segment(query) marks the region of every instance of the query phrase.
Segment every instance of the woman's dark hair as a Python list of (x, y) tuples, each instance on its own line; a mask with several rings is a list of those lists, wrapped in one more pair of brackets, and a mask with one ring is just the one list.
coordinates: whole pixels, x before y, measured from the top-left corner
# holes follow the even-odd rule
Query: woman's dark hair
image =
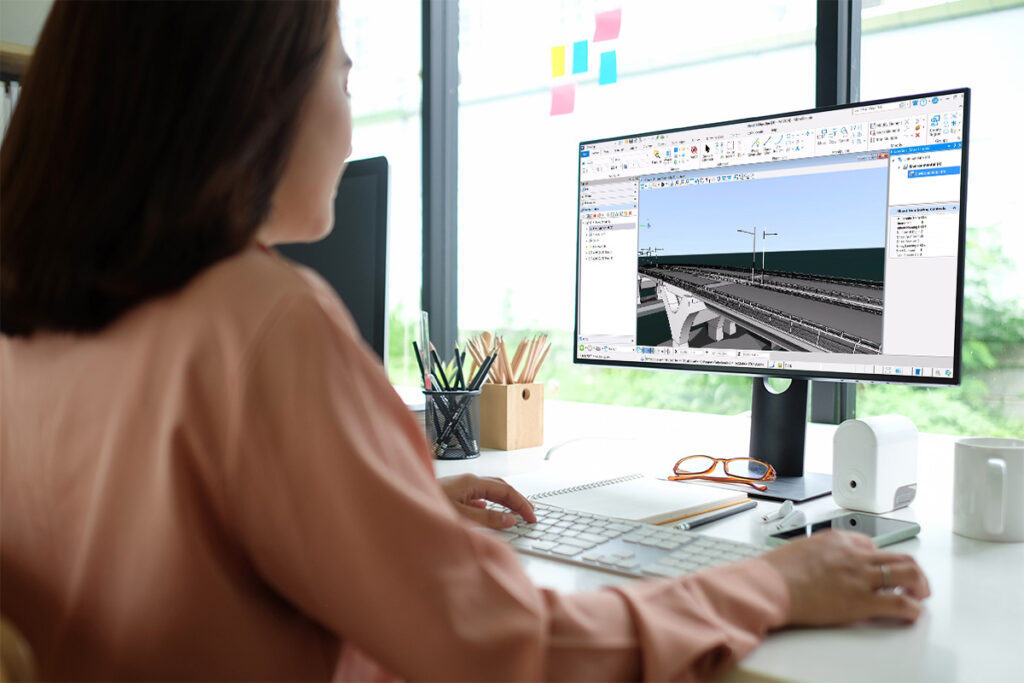
[(337, 16), (334, 2), (56, 2), (43, 28), (0, 154), (0, 333), (26, 336), (37, 330), (84, 332), (98, 330), (141, 301), (177, 289), (205, 267), (246, 247), (265, 218), (291, 148), (300, 110), (324, 60)]

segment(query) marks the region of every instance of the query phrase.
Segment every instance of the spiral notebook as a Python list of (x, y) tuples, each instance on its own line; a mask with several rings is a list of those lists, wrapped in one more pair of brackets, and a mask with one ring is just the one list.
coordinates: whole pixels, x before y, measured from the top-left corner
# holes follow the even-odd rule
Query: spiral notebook
[(743, 502), (747, 497), (746, 493), (688, 482), (659, 479), (637, 473), (528, 495), (530, 500), (579, 512), (622, 518), (630, 521), (652, 524), (666, 524)]

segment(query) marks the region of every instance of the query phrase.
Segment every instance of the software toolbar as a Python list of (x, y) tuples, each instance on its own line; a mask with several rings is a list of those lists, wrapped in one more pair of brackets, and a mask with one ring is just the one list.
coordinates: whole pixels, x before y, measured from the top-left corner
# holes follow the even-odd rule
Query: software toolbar
[(583, 182), (661, 172), (716, 168), (766, 162), (962, 141), (963, 113), (963, 95), (944, 95), (839, 111), (830, 111), (719, 126), (695, 130), (663, 133), (586, 144), (581, 146), (580, 178)]

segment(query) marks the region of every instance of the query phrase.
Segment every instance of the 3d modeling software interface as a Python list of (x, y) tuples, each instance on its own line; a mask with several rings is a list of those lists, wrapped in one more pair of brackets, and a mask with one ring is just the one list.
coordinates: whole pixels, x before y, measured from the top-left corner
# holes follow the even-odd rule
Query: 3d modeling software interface
[(888, 381), (914, 378), (942, 382), (953, 379), (957, 321), (966, 92), (952, 92), (584, 143), (580, 147), (576, 358), (582, 361), (713, 366), (756, 374), (760, 368)]

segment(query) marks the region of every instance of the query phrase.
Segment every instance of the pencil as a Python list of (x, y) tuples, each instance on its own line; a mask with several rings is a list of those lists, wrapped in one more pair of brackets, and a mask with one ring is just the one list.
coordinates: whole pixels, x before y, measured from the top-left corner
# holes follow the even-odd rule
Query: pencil
[(497, 352), (488, 357), (478, 373), (476, 378), (472, 381), (469, 387), (469, 391), (475, 391), (479, 389), (486, 377), (488, 371), (495, 361), (497, 357)]
[(504, 369), (503, 365), (500, 361), (500, 339), (496, 337), (495, 338), (492, 345), (488, 352), (489, 356), (493, 355), (495, 359), (491, 366), (492, 370), (492, 377), (494, 382), (500, 384), (505, 383)]
[(447, 391), (451, 390), (450, 384), (444, 371), (444, 367), (432, 343), (430, 352), (434, 362), (434, 368), (439, 374), (439, 379), (441, 382), (443, 388)]
[(507, 348), (503, 336), (500, 339), (500, 350), (502, 366), (506, 380), (504, 383), (509, 384), (513, 383), (514, 379), (507, 352)]
[(423, 365), (423, 361), (421, 356), (417, 342), (413, 339), (412, 344), (414, 351), (414, 355), (415, 355), (420, 372), (420, 376), (425, 379), (426, 373)]
[(515, 370), (519, 378), (514, 381), (517, 383), (523, 383), (525, 379), (528, 370), (530, 357), (532, 349), (532, 341), (524, 338), (523, 342), (521, 343), (523, 351), (520, 366)]
[(526, 339), (524, 338), (519, 343), (512, 359), (511, 364), (513, 375), (517, 374), (519, 370), (519, 365), (522, 360), (526, 345)]
[(465, 389), (465, 378), (463, 373), (462, 358), (457, 343), (454, 348), (456, 368), (456, 387), (459, 388)]
[(473, 360), (467, 378), (467, 384), (474, 377), (476, 370), (481, 364), (482, 359), (479, 355), (473, 343), (472, 338), (467, 342), (466, 347)]
[(752, 508), (756, 507), (757, 503), (751, 499), (743, 503), (732, 505), (713, 513), (708, 514), (693, 521), (680, 523), (677, 527), (682, 530), (689, 530), (724, 518)]
[(478, 367), (475, 373), (471, 373), (469, 382), (470, 386), (477, 378), (481, 372), (484, 373), (484, 377), (486, 378), (489, 371), (485, 369), (487, 354), (481, 354), (477, 345), (471, 343), (469, 347), (474, 357), (474, 362)]
[(526, 383), (532, 373), (532, 368), (535, 361), (538, 348), (538, 337), (534, 337), (530, 342), (529, 350), (526, 365), (523, 370), (523, 374), (520, 378), (520, 382)]
[(470, 339), (468, 343), (467, 342), (467, 347), (474, 360), (478, 365), (482, 363), (485, 356), (480, 353), (473, 339)]
[[(491, 356), (494, 350), (492, 341), (492, 346), (488, 347), (485, 339), (482, 337), (478, 339), (478, 348), (481, 354), (481, 366), (485, 360)], [(498, 365), (497, 365), (492, 362), (488, 367), (487, 375), (493, 383), (500, 383), (500, 373)]]
[(528, 381), (531, 383), (534, 381), (551, 347), (549, 342), (540, 356), (535, 365), (532, 373)]

